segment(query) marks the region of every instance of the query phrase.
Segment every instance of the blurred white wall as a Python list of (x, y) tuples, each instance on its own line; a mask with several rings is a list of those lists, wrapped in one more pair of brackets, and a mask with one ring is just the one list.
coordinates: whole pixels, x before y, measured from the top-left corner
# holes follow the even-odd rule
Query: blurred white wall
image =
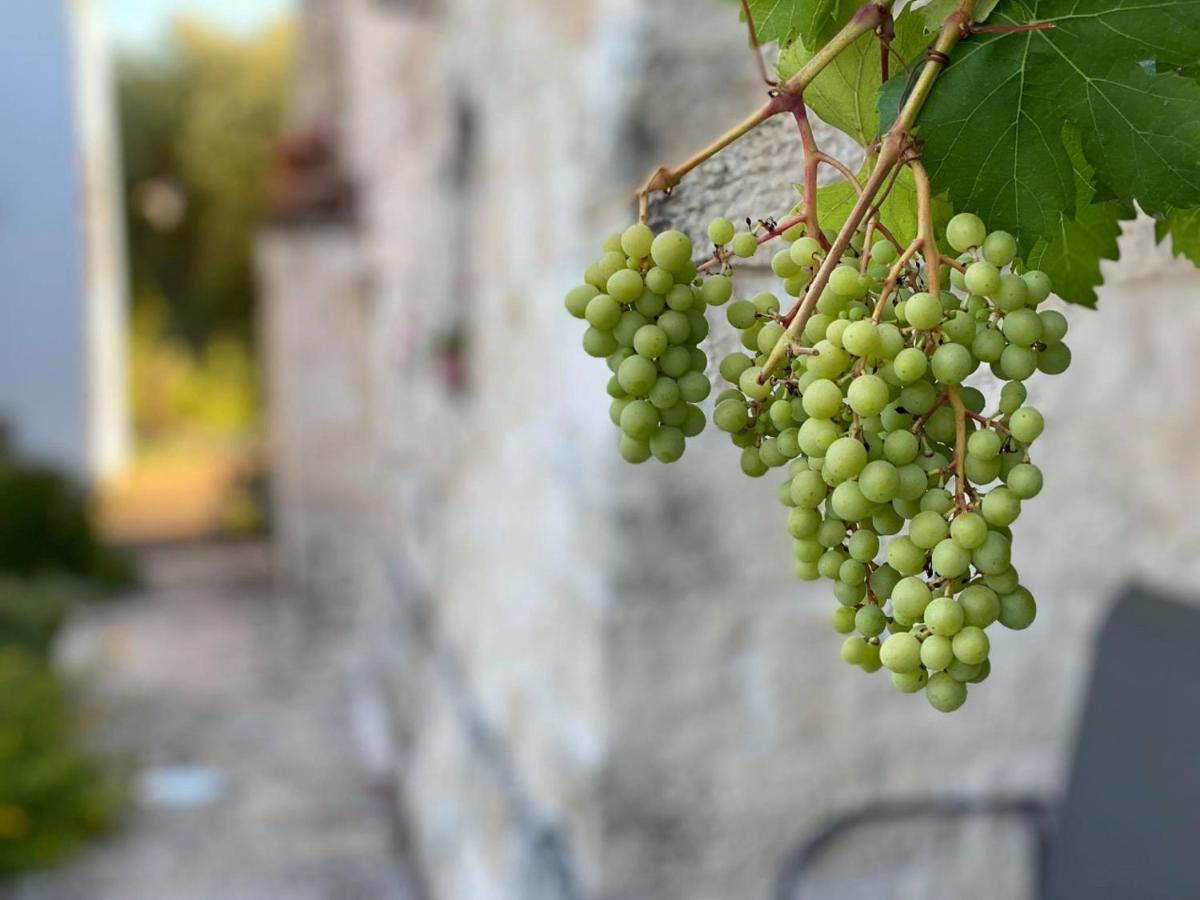
[(0, 418), (10, 426), (20, 450), (62, 466), (90, 482), (118, 471), (129, 451), (124, 364), (126, 280), (114, 101), (108, 63), (89, 1), (8, 4), (0, 37), (0, 187)]

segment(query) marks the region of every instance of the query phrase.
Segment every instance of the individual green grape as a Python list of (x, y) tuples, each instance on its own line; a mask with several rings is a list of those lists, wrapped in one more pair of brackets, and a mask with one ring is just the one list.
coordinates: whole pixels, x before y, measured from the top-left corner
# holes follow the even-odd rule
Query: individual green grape
[(683, 400), (689, 403), (700, 403), (708, 397), (711, 391), (711, 384), (706, 376), (702, 372), (692, 371), (684, 375), (678, 382), (678, 388)]
[(1055, 310), (1043, 310), (1037, 313), (1042, 325), (1041, 340), (1048, 345), (1052, 345), (1060, 343), (1066, 335), (1068, 330), (1068, 322), (1065, 316)]
[(885, 239), (876, 241), (870, 249), (870, 257), (875, 263), (886, 267), (892, 265), (898, 258), (899, 254), (894, 245), (889, 241)]
[(769, 383), (760, 383), (761, 367), (753, 366), (743, 371), (739, 377), (738, 386), (744, 394), (754, 400), (763, 400), (770, 394), (771, 388)]
[(681, 458), (685, 449), (685, 437), (680, 429), (668, 426), (660, 427), (650, 439), (649, 443), (651, 451), (655, 458), (664, 463), (674, 462)]
[(911, 622), (920, 621), (932, 599), (932, 595), (928, 586), (920, 577), (908, 576), (900, 579), (892, 589), (891, 597), (895, 614)]
[(855, 356), (862, 357), (875, 356), (881, 348), (881, 338), (879, 330), (869, 318), (849, 324), (846, 328), (842, 340), (842, 347)]
[[(656, 266), (649, 269), (644, 278), (646, 288), (660, 295), (665, 296), (676, 286), (673, 275), (665, 269)], [(686, 284), (681, 286), (686, 288)]]
[(833, 611), (831, 623), (835, 631), (841, 634), (849, 634), (855, 630), (855, 610), (849, 607), (840, 605)]
[[(633, 309), (649, 320), (653, 320), (661, 314), (666, 307), (666, 302), (664, 297), (647, 290), (642, 293), (633, 303)], [(691, 302), (690, 288), (688, 292), (688, 302)]]
[(859, 474), (868, 461), (868, 454), (866, 449), (860, 441), (849, 437), (843, 437), (837, 439), (829, 446), (825, 456), (825, 467), (837, 484)]
[(727, 399), (718, 403), (714, 411), (714, 423), (720, 430), (732, 433), (742, 431), (750, 423), (750, 416), (744, 403), (740, 400)]
[(981, 247), (983, 257), (990, 263), (998, 268), (1002, 268), (1010, 264), (1015, 259), (1017, 252), (1017, 246), (1015, 238), (1008, 232), (998, 230), (988, 234)]
[(981, 670), (981, 664), (968, 664), (956, 658), (946, 669), (944, 672), (957, 682), (964, 684), (977, 680)]
[(895, 357), (893, 363), (893, 371), (902, 384), (908, 385), (916, 382), (925, 375), (928, 365), (928, 358), (919, 348), (909, 347), (899, 352)]
[[(742, 373), (753, 365), (753, 361), (745, 354), (735, 352), (724, 357), (719, 365), (719, 373), (724, 380), (732, 384), (736, 384)], [(673, 352), (674, 348), (667, 353)]]
[(661, 410), (675, 406), (680, 401), (680, 388), (675, 380), (665, 376), (658, 378), (649, 392), (647, 400), (655, 407)]
[(972, 552), (971, 560), (976, 569), (986, 575), (997, 575), (1009, 568), (1011, 557), (1011, 546), (1009, 540), (997, 531), (989, 531), (984, 543)]
[(1007, 340), (1022, 347), (1030, 347), (1042, 339), (1044, 329), (1042, 321), (1037, 312), (1028, 308), (1021, 308), (1008, 313), (1003, 320), (1003, 333)]
[(1010, 344), (1002, 353), (999, 365), (1002, 375), (1007, 379), (1015, 381), (1022, 381), (1028, 378), (1036, 371), (1037, 361), (1037, 356), (1036, 352), (1028, 348)]
[(1048, 375), (1056, 375), (1061, 374), (1069, 368), (1072, 357), (1069, 347), (1064, 343), (1048, 345), (1038, 352), (1037, 368)]
[(824, 378), (815, 380), (805, 388), (802, 397), (802, 405), (805, 412), (811, 417), (817, 419), (829, 419), (838, 414), (842, 407), (843, 396), (840, 388), (832, 381)]
[(633, 464), (639, 464), (648, 460), (652, 454), (649, 442), (645, 440), (639, 440), (631, 437), (623, 432), (620, 437), (618, 447), (619, 453), (626, 462)]
[[(705, 279), (700, 288), (700, 297), (708, 306), (721, 306), (731, 298), (733, 290), (732, 280), (728, 276), (721, 274), (717, 274)], [(671, 301), (668, 297), (668, 306)]]
[(977, 368), (978, 363), (969, 349), (961, 344), (949, 343), (938, 347), (931, 360), (931, 365), (934, 376), (944, 384), (953, 385), (959, 384)]
[(839, 568), (838, 577), (838, 581), (848, 584), (856, 585), (865, 583), (868, 573), (865, 565), (859, 561), (851, 558), (844, 561)]
[(953, 712), (959, 708), (965, 703), (967, 695), (967, 689), (966, 685), (955, 680), (945, 672), (938, 672), (929, 678), (926, 688), (926, 695), (931, 706), (941, 712)]
[(723, 246), (732, 241), (735, 235), (735, 228), (732, 222), (727, 219), (722, 217), (717, 217), (708, 226), (707, 233), (710, 240), (717, 246)]
[(943, 670), (954, 661), (951, 638), (930, 633), (922, 642), (921, 651), (921, 663), (930, 670)]
[(1019, 587), (1019, 574), (1014, 567), (1009, 567), (998, 573), (986, 574), (983, 580), (984, 584), (1001, 596), (1014, 591)]
[(1019, 382), (1011, 382), (1004, 385), (1001, 391), (999, 403), (1000, 413), (1010, 415), (1023, 405), (1027, 396), (1027, 390), (1024, 385)]
[(931, 556), (931, 564), (934, 572), (946, 578), (957, 578), (967, 573), (971, 564), (971, 555), (969, 551), (961, 547), (952, 540), (947, 538), (934, 547)]
[(898, 470), (890, 463), (884, 460), (871, 460), (863, 469), (858, 478), (859, 489), (866, 500), (874, 504), (886, 503), (892, 501), (896, 496), (900, 485)]
[(817, 471), (806, 470), (797, 473), (792, 479), (790, 489), (791, 496), (798, 508), (816, 508), (827, 497), (828, 487)]
[(922, 690), (927, 685), (929, 674), (921, 667), (911, 672), (903, 673), (892, 672), (891, 677), (894, 686), (903, 693), (916, 693)]
[(965, 625), (952, 639), (952, 650), (957, 659), (969, 665), (978, 665), (987, 659), (990, 648), (990, 642), (985, 632), (977, 626)]
[(830, 506), (836, 515), (848, 521), (856, 522), (866, 518), (871, 514), (874, 504), (864, 496), (857, 483), (853, 481), (845, 481), (836, 487), (830, 497)]
[(1041, 434), (1044, 428), (1044, 420), (1040, 412), (1036, 408), (1026, 406), (1018, 409), (1010, 415), (1008, 425), (1014, 439), (1024, 444), (1030, 444)]
[(909, 633), (898, 633), (890, 636), (882, 645), (880, 649), (880, 659), (883, 665), (891, 671), (900, 674), (907, 674), (917, 671), (920, 667), (920, 642)]
[(834, 423), (827, 419), (809, 418), (800, 427), (798, 433), (798, 442), (803, 453), (810, 457), (823, 457), (830, 446), (840, 435), (841, 431)]
[(1038, 467), (1029, 463), (1019, 463), (1011, 469), (1005, 478), (1005, 484), (1015, 497), (1021, 500), (1027, 500), (1039, 495), (1043, 485), (1043, 475)]
[(912, 520), (909, 527), (909, 536), (915, 545), (925, 550), (931, 550), (948, 535), (948, 525), (940, 513), (930, 510), (926, 510), (917, 514)]
[(823, 253), (821, 245), (815, 238), (804, 236), (794, 241), (789, 248), (789, 254), (796, 265), (806, 268), (810, 268), (818, 264)]
[(1051, 280), (1045, 273), (1038, 270), (1029, 270), (1021, 276), (1026, 283), (1029, 291), (1029, 305), (1036, 305), (1042, 302), (1050, 295), (1052, 288)]
[(770, 468), (762, 461), (757, 448), (751, 446), (743, 449), (740, 461), (743, 473), (752, 478), (758, 478), (764, 476)]
[(872, 562), (879, 551), (880, 543), (877, 535), (869, 529), (860, 528), (851, 535), (847, 545), (848, 551), (852, 559), (862, 563)]
[(619, 247), (630, 259), (639, 260), (650, 255), (654, 237), (653, 231), (643, 223), (637, 223), (628, 227), (621, 235), (619, 239)]
[(1000, 609), (1000, 601), (998, 595), (984, 584), (972, 584), (966, 588), (959, 594), (958, 601), (963, 610), (965, 625), (980, 628), (987, 628), (997, 620)]
[(975, 550), (982, 546), (986, 539), (988, 531), (988, 526), (984, 517), (975, 512), (968, 511), (958, 514), (950, 524), (949, 533), (951, 539), (959, 546), (968, 551)]
[(615, 301), (626, 304), (631, 303), (639, 298), (646, 289), (642, 277), (637, 271), (625, 268), (614, 273), (608, 280), (606, 286), (606, 293)]
[(788, 520), (788, 530), (792, 537), (796, 539), (810, 538), (815, 536), (823, 521), (819, 513), (813, 509), (804, 509), (796, 507), (790, 510)]
[(841, 650), (841, 658), (850, 665), (861, 665), (871, 658), (870, 647), (862, 636), (854, 635), (844, 641)]
[(815, 564), (804, 563), (798, 560), (793, 563), (793, 571), (797, 578), (806, 581), (816, 581), (820, 579), (820, 575)]
[(692, 405), (687, 405), (685, 411), (685, 415), (683, 423), (679, 426), (685, 436), (689, 438), (698, 436), (705, 428), (707, 421), (704, 413), (699, 407)]
[(885, 630), (887, 623), (886, 616), (878, 606), (868, 604), (859, 609), (855, 617), (855, 627), (863, 636), (872, 637), (879, 635)]
[(926, 608), (924, 614), (924, 622), (934, 634), (944, 637), (951, 637), (963, 627), (964, 615), (962, 608), (950, 597), (937, 597), (932, 600)]
[(833, 594), (840, 604), (849, 607), (856, 607), (863, 602), (866, 595), (866, 585), (861, 583), (852, 585), (841, 581), (835, 581), (833, 587)]
[(988, 524), (994, 527), (1001, 527), (1008, 526), (1018, 518), (1021, 510), (1021, 504), (1019, 499), (1008, 487), (999, 487), (990, 491), (984, 496), (980, 506), (983, 517), (987, 520)]
[(863, 374), (851, 381), (847, 394), (847, 401), (852, 410), (861, 417), (868, 418), (879, 414), (889, 401), (889, 387), (879, 376), (871, 374)]
[(767, 316), (778, 313), (780, 309), (780, 303), (778, 299), (775, 295), (768, 292), (763, 292), (752, 298), (752, 302), (760, 315)]
[(684, 233), (674, 230), (668, 230), (657, 235), (652, 242), (650, 255), (655, 264), (674, 274), (685, 272), (691, 262), (692, 246), (690, 239)]
[(639, 355), (649, 360), (656, 359), (662, 355), (668, 349), (668, 336), (665, 330), (657, 325), (648, 324), (641, 327), (634, 335), (634, 348)]
[(924, 569), (926, 558), (926, 552), (917, 546), (907, 537), (899, 537), (889, 545), (886, 556), (888, 564), (902, 575), (915, 575)]
[(816, 534), (817, 542), (827, 549), (840, 546), (844, 541), (846, 530), (845, 523), (835, 518), (827, 518), (822, 520)]
[(1013, 630), (1022, 630), (1030, 626), (1036, 617), (1036, 602), (1031, 592), (1019, 586), (1014, 592), (1005, 594), (1000, 597), (1000, 611), (998, 619), (1001, 625)]
[(589, 324), (595, 328), (604, 331), (612, 331), (620, 320), (623, 311), (617, 301), (608, 294), (596, 294), (587, 304), (584, 317)]
[(580, 319), (585, 318), (587, 305), (592, 298), (599, 294), (599, 289), (589, 283), (572, 288), (567, 294), (564, 301), (566, 309), (574, 317)]
[(754, 234), (747, 232), (743, 232), (738, 234), (733, 238), (731, 248), (736, 256), (740, 258), (749, 258), (754, 256), (758, 248), (758, 241)]
[(1015, 311), (1026, 306), (1029, 298), (1028, 287), (1021, 277), (1012, 273), (1006, 273), (1000, 277), (1000, 283), (999, 287), (992, 296), (993, 303), (996, 308), (1007, 313)]
[(926, 292), (913, 294), (905, 303), (905, 316), (909, 324), (920, 330), (931, 330), (937, 327), (942, 321), (944, 310), (940, 299)]
[(967, 289), (973, 294), (988, 296), (995, 294), (1001, 287), (1001, 277), (999, 272), (993, 264), (984, 260), (980, 260), (970, 264), (964, 275), (964, 279)]
[(785, 332), (785, 327), (778, 323), (772, 322), (763, 325), (759, 332), (756, 343), (760, 353), (765, 354), (769, 354), (774, 348), (776, 344), (783, 336)]
[(951, 218), (946, 227), (946, 240), (954, 250), (960, 253), (981, 245), (986, 237), (986, 229), (984, 224), (978, 216), (970, 213), (959, 213)]
[(916, 459), (919, 452), (919, 440), (911, 431), (903, 430), (889, 432), (883, 443), (883, 454), (887, 460), (897, 466), (904, 466)]
[(989, 326), (978, 331), (971, 345), (972, 354), (980, 361), (990, 363), (997, 363), (1001, 358), (1007, 342), (1002, 332), (994, 327)]
[(823, 340), (815, 344), (816, 355), (807, 358), (808, 371), (821, 378), (836, 378), (846, 371), (849, 366), (850, 361), (848, 356), (844, 350), (835, 347), (827, 341)]
[(658, 430), (660, 421), (660, 413), (652, 404), (644, 400), (635, 400), (626, 404), (620, 413), (619, 424), (624, 433), (635, 440), (646, 441)]
[(841, 565), (847, 559), (846, 555), (836, 548), (831, 548), (824, 551), (818, 564), (822, 576), (831, 580), (837, 580), (838, 575)]
[(830, 291), (843, 297), (852, 298), (858, 298), (864, 296), (865, 292), (860, 276), (856, 268), (845, 264), (840, 264), (831, 272), (828, 282), (828, 287)]
[(593, 326), (588, 328), (584, 334), (582, 342), (585, 353), (592, 357), (603, 358), (607, 357), (618, 349), (618, 344), (612, 332), (600, 330)]
[(784, 248), (776, 252), (772, 258), (771, 265), (771, 269), (778, 277), (786, 279), (798, 275), (802, 268), (793, 260), (788, 249)]
[(985, 428), (974, 432), (968, 437), (966, 446), (968, 454), (981, 460), (992, 460), (997, 458), (1003, 445), (1003, 438), (994, 430)]

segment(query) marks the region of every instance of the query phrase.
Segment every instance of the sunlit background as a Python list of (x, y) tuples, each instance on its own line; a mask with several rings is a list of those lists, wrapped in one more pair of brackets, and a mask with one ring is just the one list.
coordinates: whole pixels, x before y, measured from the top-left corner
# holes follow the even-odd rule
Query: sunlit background
[[(606, 235), (629, 224), (631, 187), (654, 166), (682, 158), (762, 98), (734, 5), (726, 0), (45, 0), (7, 5), (0, 50), (0, 896), (23, 900), (836, 900), (1200, 897), (1189, 845), (1200, 827), (1194, 698), (1200, 695), (1200, 628), (1185, 601), (1119, 600), (1134, 583), (1189, 597), (1200, 574), (1199, 276), (1154, 244), (1148, 219), (1130, 224), (1096, 311), (1070, 309), (1073, 368), (1029, 387), (1048, 424), (1036, 450), (1047, 486), (1017, 522), (1014, 563), (1040, 600), (1033, 628), (995, 636), (992, 673), (953, 717), (840, 663), (827, 589), (792, 579), (790, 542), (772, 478), (746, 480), (721, 435), (699, 436), (678, 465), (629, 467), (617, 457), (602, 364), (585, 356), (562, 300)], [(771, 125), (694, 174), (655, 212), (700, 230), (709, 217), (781, 215), (795, 203), (795, 130)], [(749, 266), (738, 290), (757, 291), (772, 275)], [(714, 312), (713, 360), (732, 336)], [(818, 121), (821, 142), (848, 149)]]

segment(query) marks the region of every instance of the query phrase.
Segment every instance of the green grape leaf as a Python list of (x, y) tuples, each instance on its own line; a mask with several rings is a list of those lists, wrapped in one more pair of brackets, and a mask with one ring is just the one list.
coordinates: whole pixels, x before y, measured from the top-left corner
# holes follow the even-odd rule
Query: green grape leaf
[[(1151, 214), (1200, 203), (1200, 84), (1169, 69), (1193, 63), (1200, 36), (1200, 0), (1095, 0), (1081, 7), (1077, 0), (1001, 0), (990, 21), (997, 24), (1052, 23), (1051, 30), (977, 34), (960, 44), (918, 118), (917, 131), (935, 189), (946, 191), (957, 207), (981, 214), (990, 227), (1010, 230), (1026, 247), (1060, 234), (1063, 214), (1074, 220), (1076, 197), (1073, 170), (1061, 137), (1062, 122), (1079, 127), (1084, 155), (1095, 170), (1093, 177), (1127, 205), (1135, 201)], [(882, 122), (892, 122), (905, 87), (894, 79), (879, 93)]]
[(1067, 124), (1062, 130), (1062, 139), (1071, 160), (1075, 190), (1075, 215), (1061, 214), (1057, 231), (1050, 236), (1039, 239), (1024, 260), (1029, 267), (1040, 269), (1050, 276), (1055, 293), (1067, 302), (1094, 307), (1098, 300), (1095, 289), (1102, 281), (1100, 263), (1102, 259), (1116, 260), (1119, 256), (1118, 239), (1121, 231), (1120, 220), (1133, 218), (1134, 210), (1130, 205), (1118, 199), (1100, 198), (1092, 185), (1093, 169), (1084, 157), (1079, 130)]
[(1156, 222), (1156, 237), (1160, 242), (1167, 236), (1171, 236), (1171, 249), (1174, 256), (1184, 256), (1200, 267), (1200, 206), (1188, 209), (1172, 209), (1167, 212), (1164, 218)]
[[(879, 133), (879, 115), (877, 105), (877, 95), (881, 85), (880, 44), (874, 34), (865, 34), (853, 43), (816, 77), (804, 92), (805, 102), (823, 121), (848, 134), (861, 144), (870, 143)], [(919, 16), (902, 14), (895, 22), (895, 36), (891, 46), (905, 61), (914, 58), (924, 47), (927, 42)], [(781, 52), (777, 67), (780, 78), (786, 80), (798, 72), (815, 53), (796, 40)]]
[[(916, 187), (911, 171), (906, 168), (901, 170), (880, 208), (880, 220), (901, 244), (906, 245), (916, 237), (918, 228)], [(837, 231), (842, 227), (854, 206), (858, 195), (856, 189), (845, 179), (817, 188), (817, 208), (822, 229)], [(935, 234), (942, 234), (951, 214), (949, 204), (941, 197), (934, 197), (932, 205)], [(865, 164), (856, 175), (860, 184), (870, 175), (870, 166)], [(796, 185), (797, 193), (803, 194), (803, 185)]]
[(798, 38), (811, 47), (819, 47), (842, 25), (849, 20), (860, 4), (857, 0), (748, 0), (748, 4), (760, 42), (765, 44), (774, 41), (784, 45)]

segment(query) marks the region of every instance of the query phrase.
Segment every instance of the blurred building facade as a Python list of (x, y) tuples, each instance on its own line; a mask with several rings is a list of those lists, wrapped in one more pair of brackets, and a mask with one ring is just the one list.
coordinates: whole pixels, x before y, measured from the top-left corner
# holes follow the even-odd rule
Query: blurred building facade
[[(1115, 589), (1134, 575), (1184, 583), (1200, 575), (1200, 456), (1200, 366), (1188, 343), (1200, 325), (1196, 272), (1154, 247), (1144, 222), (1132, 227), (1097, 311), (1070, 310), (1076, 363), (1066, 375), (1030, 388), (1049, 425), (1036, 451), (1048, 485), (1019, 522), (1014, 560), (1042, 604), (1034, 628), (995, 640), (993, 674), (951, 718), (840, 663), (827, 588), (796, 583), (774, 479), (751, 483), (738, 472), (737, 452), (716, 433), (695, 440), (679, 465), (628, 467), (618, 458), (604, 390), (607, 369), (578, 350), (581, 329), (560, 303), (605, 235), (629, 222), (629, 191), (648, 169), (688, 152), (755, 102), (759, 89), (731, 8), (717, 0), (546, 2), (542, 0), (308, 0), (296, 127), (326, 147), (284, 167), (284, 196), (323, 196), (324, 202), (282, 204), (287, 215), (264, 235), (260, 253), (276, 466), (275, 520), (284, 570), (341, 640), (369, 764), (394, 783), (434, 897), (479, 900), (720, 900), (767, 897), (789, 849), (831, 815), (867, 800), (986, 793), (1054, 794), (1061, 783), (1096, 628)], [(984, 821), (938, 833), (927, 853), (905, 856), (896, 841), (859, 845), (827, 875), (833, 897), (1027, 896), (1026, 837), (1009, 823)], [(781, 123), (710, 163), (659, 210), (699, 228), (718, 212), (737, 219), (787, 211), (800, 158), (793, 133)], [(356, 199), (328, 190), (345, 179)]]
[(17, 4), (6, 10), (0, 40), (0, 145), (0, 384), (0, 418), (11, 430), (19, 450), (60, 465), (89, 481), (118, 472), (129, 452), (129, 435), (125, 377), (127, 296), (124, 256), (124, 223), (117, 148), (116, 109), (104, 40), (90, 0)]

